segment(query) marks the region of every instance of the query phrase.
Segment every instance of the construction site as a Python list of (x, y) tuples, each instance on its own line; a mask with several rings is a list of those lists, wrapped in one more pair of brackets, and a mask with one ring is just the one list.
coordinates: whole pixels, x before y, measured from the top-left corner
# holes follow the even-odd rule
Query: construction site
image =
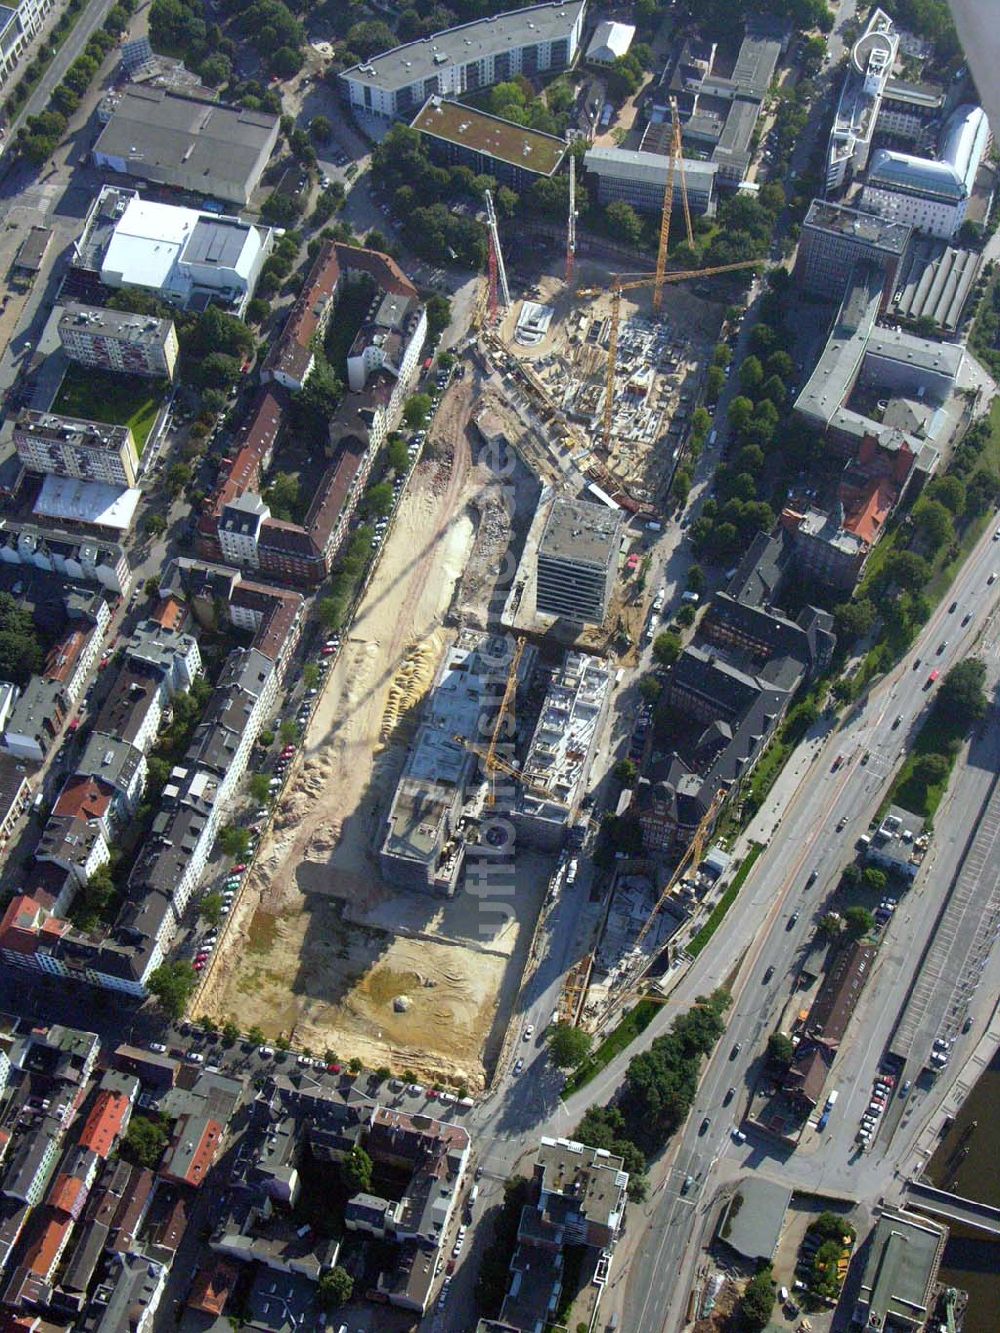
[[(700, 375), (721, 323), (725, 293), (706, 299), (683, 289), (686, 273), (666, 272), (666, 247), (673, 179), (670, 173), (656, 273), (624, 280), (597, 264), (576, 265), (572, 192), (564, 274), (537, 276), (527, 304), (512, 301), (492, 199), (488, 196), (489, 268), (464, 367), (443, 397), (345, 642), (326, 681), (303, 746), (231, 921), (226, 943), (199, 996), (198, 1012), (223, 1023), (231, 1018), (312, 1051), (471, 1090), (485, 1088), (501, 1054), (543, 904), (567, 830), (578, 817), (613, 691), (614, 666), (566, 649), (633, 655), (647, 609), (641, 568), (657, 507), (682, 449)], [(501, 628), (517, 563), (543, 567), (530, 534), (560, 504), (604, 514), (593, 606), (580, 617), (569, 643), (536, 624), (506, 637), (517, 645), (509, 672), (491, 681), (500, 705), (493, 733), (483, 736), (464, 714), (453, 728), (443, 699), (466, 686), (476, 639)], [(620, 995), (637, 983), (670, 935), (662, 906), (702, 842), (702, 831), (637, 932), (626, 925), (632, 911), (622, 897), (624, 970), (605, 960)], [(469, 856), (482, 852), (501, 779), (508, 780), (500, 806), (522, 826), (501, 903), (470, 889)], [(574, 969), (576, 992), (564, 1009), (578, 1019), (593, 959)], [(497, 745), (505, 715), (519, 757)]]
[(430, 435), (428, 456), (415, 470), (348, 638), (324, 689), (302, 752), (234, 915), (226, 944), (199, 1000), (199, 1013), (261, 1027), (270, 1040), (283, 1034), (300, 1047), (413, 1073), (424, 1080), (481, 1089), (502, 1042), (551, 868), (551, 856), (519, 849), (508, 896), (499, 912), (468, 893), (438, 896), (395, 887), (382, 876), (378, 855), (385, 821), (434, 680), (459, 636), (457, 620), (485, 624), (508, 551), (516, 552), (539, 495), (536, 479), (521, 467), (501, 478), (483, 458), (476, 462), (471, 410), (478, 394), (472, 378), (455, 382), (443, 399)]

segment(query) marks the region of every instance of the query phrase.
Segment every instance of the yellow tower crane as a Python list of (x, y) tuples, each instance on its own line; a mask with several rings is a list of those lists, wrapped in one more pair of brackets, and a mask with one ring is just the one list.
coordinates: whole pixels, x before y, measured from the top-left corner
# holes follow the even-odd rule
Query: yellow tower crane
[(489, 779), (489, 791), (488, 800), (491, 807), (495, 802), (493, 773), (502, 763), (496, 753), (501, 731), (516, 692), (519, 665), (526, 645), (525, 636), (518, 636), (511, 658), (504, 691), (488, 746), (485, 752), (484, 761)]
[(491, 794), (490, 803), (493, 804), (492, 791), (493, 773), (499, 772), (511, 777), (527, 790), (541, 799), (548, 800), (553, 799), (549, 790), (534, 782), (512, 764), (503, 759), (488, 747), (480, 746), (457, 733), (453, 738), (456, 742), (478, 757), (483, 765), (491, 784)]
[[(614, 391), (617, 366), (617, 353), (622, 293), (649, 287), (654, 287), (654, 305), (657, 286), (700, 277), (708, 277), (758, 266), (763, 261), (756, 259), (709, 267), (697, 270), (687, 270), (655, 275), (617, 275), (612, 281), (612, 302), (609, 337), (603, 424), (603, 445), (606, 450), (610, 450), (613, 421)], [(602, 288), (588, 288), (577, 292), (578, 297), (595, 298), (605, 294)]]
[(675, 174), (679, 174), (684, 215), (688, 243), (693, 246), (694, 241), (684, 168), (683, 149), (678, 106), (675, 98), (670, 98), (672, 133), (667, 182), (663, 200), (653, 299), (653, 311), (659, 313), (662, 306), (663, 288), (666, 278), (666, 266), (675, 182)]
[(725, 796), (725, 790), (720, 788), (716, 793), (709, 808), (703, 817), (682, 857), (652, 910), (637, 935), (634, 948), (640, 947), (667, 899), (690, 866), (699, 862), (712, 829), (716, 815)]

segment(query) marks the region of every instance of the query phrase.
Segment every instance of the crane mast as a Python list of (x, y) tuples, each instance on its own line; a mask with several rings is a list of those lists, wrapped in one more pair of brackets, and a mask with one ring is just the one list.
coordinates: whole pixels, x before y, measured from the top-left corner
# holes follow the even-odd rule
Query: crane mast
[(565, 278), (567, 287), (571, 287), (573, 282), (576, 244), (575, 219), (576, 215), (575, 186), (575, 156), (571, 151), (569, 161), (569, 192)]
[(500, 302), (504, 311), (509, 309), (511, 301), (506, 272), (500, 243), (497, 217), (491, 191), (487, 190), (485, 194), (490, 250), (489, 254), (491, 291), (491, 303), (494, 315)]

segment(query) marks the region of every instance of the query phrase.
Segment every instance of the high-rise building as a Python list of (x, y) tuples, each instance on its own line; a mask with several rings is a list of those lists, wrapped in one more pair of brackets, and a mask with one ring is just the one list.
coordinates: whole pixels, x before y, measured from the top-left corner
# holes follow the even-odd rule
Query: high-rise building
[(537, 556), (536, 610), (540, 613), (587, 624), (601, 624), (606, 616), (616, 575), (623, 517), (621, 511), (583, 501), (555, 499), (552, 504), (540, 541)]
[(65, 306), (58, 324), (58, 334), (64, 351), (70, 360), (95, 368), (155, 378), (163, 377), (173, 380), (179, 350), (176, 331), (172, 320), (71, 303)]
[(803, 223), (795, 270), (798, 290), (806, 294), (839, 301), (844, 297), (856, 262), (860, 260), (875, 262), (885, 275), (885, 300), (891, 298), (897, 271), (911, 235), (911, 225), (902, 221), (892, 221), (837, 204), (814, 199)]
[(124, 487), (135, 486), (139, 455), (130, 427), (97, 422), (25, 409), (20, 412), (14, 424), (14, 442), (21, 461), (29, 471)]

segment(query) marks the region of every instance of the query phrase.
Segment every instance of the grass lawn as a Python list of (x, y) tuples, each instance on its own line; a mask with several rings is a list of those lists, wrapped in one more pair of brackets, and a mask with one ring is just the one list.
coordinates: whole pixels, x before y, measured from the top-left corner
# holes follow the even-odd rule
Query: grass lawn
[(687, 951), (692, 957), (697, 957), (710, 940), (735, 899), (759, 856), (764, 849), (764, 844), (753, 843), (728, 889), (716, 905), (705, 924), (689, 944)]
[(54, 412), (108, 424), (129, 425), (134, 436), (137, 452), (141, 456), (166, 391), (166, 382), (138, 376), (126, 376), (72, 364), (65, 374), (52, 408)]
[[(950, 720), (941, 718), (938, 710), (932, 708), (920, 730), (908, 755), (879, 810), (880, 820), (891, 804), (896, 804), (931, 821), (949, 784), (952, 769), (959, 752), (962, 731), (956, 729)], [(928, 754), (942, 756), (947, 762), (947, 770), (939, 781), (929, 783), (922, 780), (917, 768), (919, 761)]]

